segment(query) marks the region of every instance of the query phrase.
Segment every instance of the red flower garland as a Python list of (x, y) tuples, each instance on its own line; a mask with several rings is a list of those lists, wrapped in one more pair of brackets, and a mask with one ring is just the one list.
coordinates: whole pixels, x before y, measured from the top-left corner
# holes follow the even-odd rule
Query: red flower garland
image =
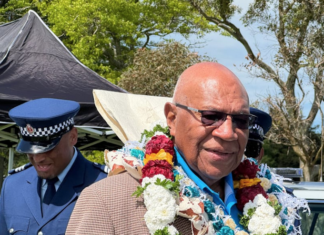
[(256, 175), (259, 170), (259, 167), (253, 162), (251, 162), (247, 159), (245, 160), (239, 164), (239, 166), (232, 172), (234, 181), (235, 180), (246, 179), (251, 179), (256, 178)]
[(152, 178), (154, 175), (161, 174), (165, 176), (166, 178), (171, 180), (174, 181), (173, 167), (165, 160), (156, 160), (152, 161), (149, 161), (142, 169), (142, 179), (146, 177)]
[(174, 149), (174, 145), (172, 141), (167, 137), (163, 135), (159, 135), (157, 136), (153, 136), (150, 141), (146, 144), (146, 154), (157, 153), (162, 149), (164, 149), (164, 151), (170, 153), (173, 157), (175, 154)]

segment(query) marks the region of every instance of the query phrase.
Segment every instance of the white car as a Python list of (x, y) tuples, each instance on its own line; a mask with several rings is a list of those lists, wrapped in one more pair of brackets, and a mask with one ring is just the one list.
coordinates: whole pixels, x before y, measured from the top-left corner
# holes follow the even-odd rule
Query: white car
[[(300, 182), (288, 181), (283, 184), (288, 188), (292, 189), (295, 196), (299, 198), (303, 198), (307, 200), (312, 214), (304, 213), (299, 213), (301, 217), (301, 226), (303, 235), (324, 235), (324, 182)], [(271, 171), (277, 174), (281, 175), (286, 178), (297, 178), (302, 177), (303, 174), (301, 168), (272, 168)]]
[(293, 189), (293, 194), (297, 197), (307, 199), (311, 212), (311, 214), (305, 213), (300, 213), (301, 217), (301, 224), (303, 235), (324, 235), (324, 182), (299, 182), (295, 183), (293, 182), (291, 183), (285, 183), (286, 187)]

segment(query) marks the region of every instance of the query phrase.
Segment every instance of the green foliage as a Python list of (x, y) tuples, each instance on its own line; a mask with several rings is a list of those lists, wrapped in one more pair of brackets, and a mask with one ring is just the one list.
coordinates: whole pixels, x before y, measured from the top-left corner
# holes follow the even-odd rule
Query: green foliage
[[(14, 157), (13, 168), (16, 168), (23, 165), (27, 164), (29, 162), (28, 158), (26, 154), (18, 153), (19, 152), (14, 152)], [(0, 157), (4, 158), (4, 168), (5, 172), (7, 171), (8, 167), (8, 163), (9, 149), (7, 148), (0, 148)]]
[[(180, 181), (179, 183), (180, 178), (178, 177), (176, 177), (174, 182), (168, 179), (166, 179), (162, 180), (158, 178), (156, 182), (154, 183), (157, 185), (161, 186), (170, 191), (172, 191), (176, 193), (177, 194), (179, 194), (180, 190)], [(179, 176), (178, 174), (177, 176)]]
[(4, 23), (12, 21), (20, 18), (30, 10), (36, 10), (34, 5), (33, 0), (10, 0), (8, 1), (4, 1), (3, 0), (4, 4), (1, 4), (2, 1), (0, 1), (0, 25)]
[(274, 143), (266, 139), (264, 142), (263, 146), (265, 155), (263, 157), (261, 163), (265, 163), (270, 167), (294, 167), (298, 168), (299, 166), (299, 158), (297, 154), (289, 147), (287, 146)]
[(269, 233), (265, 235), (287, 235), (286, 227), (283, 225), (282, 224), (279, 228), (277, 233)]
[[(170, 233), (168, 231), (168, 227), (164, 227), (163, 229), (159, 229), (155, 231), (154, 235), (170, 235)], [(179, 233), (176, 234), (179, 235)]]
[(94, 1), (80, 0), (7, 0), (5, 6), (0, 9), (0, 21), (7, 22), (19, 18), (30, 9), (35, 10), (50, 27), (53, 31), (82, 63), (98, 73), (112, 82), (117, 83), (121, 74), (125, 71), (127, 67), (132, 65), (134, 53), (140, 48), (152, 47), (157, 43), (151, 40), (155, 38), (159, 41), (163, 37), (171, 33), (178, 32), (187, 38), (191, 33), (200, 36), (205, 32), (218, 31), (218, 26), (209, 24), (209, 22), (198, 15), (186, 1), (170, 0), (145, 0), (141, 1), (135, 0), (100, 0)]
[[(157, 177), (157, 182), (156, 180), (155, 184), (161, 186), (170, 191), (172, 191), (176, 193), (177, 194), (179, 194), (180, 190), (180, 181), (182, 178), (182, 176), (178, 175), (177, 175), (174, 182), (167, 179), (162, 180), (158, 178)], [(144, 187), (138, 186), (136, 190), (132, 195), (138, 197), (142, 195), (142, 194), (145, 190), (150, 184), (151, 183), (146, 183)]]
[(142, 195), (145, 190), (150, 184), (151, 183), (146, 183), (144, 187), (138, 186), (137, 187), (136, 191), (133, 192), (132, 196), (136, 196), (136, 198), (137, 198)]
[(159, 229), (156, 231), (155, 231), (154, 235), (169, 235), (168, 228), (166, 227), (162, 228), (164, 229)]
[(168, 127), (163, 127), (159, 124), (158, 124), (152, 128), (154, 129), (150, 131), (146, 130), (144, 130), (142, 134), (141, 132), (141, 141), (145, 135), (146, 140), (147, 139), (152, 138), (154, 136), (155, 132), (161, 132), (165, 134), (170, 138), (171, 138), (170, 134), (169, 129)]
[(247, 213), (247, 215), (240, 216), (240, 220), (239, 223), (246, 229), (248, 228), (249, 222), (249, 221), (256, 210), (256, 208), (250, 208)]
[(188, 35), (191, 33), (197, 33), (201, 34), (203, 31), (216, 30), (217, 27), (209, 25), (206, 21), (197, 16), (187, 4), (176, 1), (154, 0), (156, 1), (147, 0), (141, 1), (131, 0), (113, 0), (109, 1), (103, 0), (94, 1), (80, 0), (54, 0), (49, 4), (40, 1), (38, 6), (42, 13), (48, 17), (48, 21), (52, 26), (54, 33), (58, 35), (62, 35), (62, 40), (81, 61), (83, 63), (112, 82), (116, 82), (121, 73), (132, 63), (132, 59), (136, 50), (154, 44), (151, 40), (152, 36), (164, 36), (174, 32), (178, 32), (184, 35)]
[(274, 202), (270, 202), (269, 200), (268, 204), (275, 209), (275, 214), (276, 216), (279, 215), (280, 211), (282, 210), (282, 206), (276, 201)]
[(103, 151), (99, 151), (96, 150), (92, 151), (81, 151), (82, 155), (87, 159), (90, 161), (98, 163), (103, 165), (105, 164), (104, 159), (104, 155)]
[(249, 223), (250, 217), (246, 215), (244, 215), (240, 217), (240, 221), (238, 222), (245, 228), (243, 229), (248, 229), (248, 225)]
[(175, 85), (180, 75), (185, 69), (194, 64), (203, 61), (213, 61), (209, 58), (200, 56), (196, 53), (190, 51), (188, 47), (178, 42), (163, 42), (165, 43), (158, 44), (156, 49), (149, 50), (147, 49), (141, 49), (137, 50), (133, 63), (133, 66), (123, 73), (119, 82), (118, 85), (131, 93), (156, 96), (161, 96), (172, 97)]

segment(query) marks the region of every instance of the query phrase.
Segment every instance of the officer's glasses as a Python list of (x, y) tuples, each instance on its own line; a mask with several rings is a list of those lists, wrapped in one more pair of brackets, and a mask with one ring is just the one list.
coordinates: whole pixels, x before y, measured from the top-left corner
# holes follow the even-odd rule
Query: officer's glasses
[(238, 128), (241, 129), (249, 129), (249, 128), (253, 123), (256, 117), (257, 116), (255, 116), (251, 114), (228, 114), (223, 112), (211, 110), (200, 110), (193, 108), (177, 103), (174, 103), (177, 107), (196, 112), (201, 114), (201, 123), (206, 126), (214, 126), (218, 127), (222, 125), (226, 120), (228, 115), (229, 116), (230, 116), (234, 125)]

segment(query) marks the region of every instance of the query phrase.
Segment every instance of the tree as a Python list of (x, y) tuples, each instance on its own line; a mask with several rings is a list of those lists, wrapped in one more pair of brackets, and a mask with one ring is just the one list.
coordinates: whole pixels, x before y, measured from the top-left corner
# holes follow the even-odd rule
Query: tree
[[(310, 174), (314, 165), (319, 158), (324, 143), (319, 144), (311, 138), (311, 127), (317, 114), (321, 112), (321, 106), (324, 96), (323, 70), (324, 66), (324, 33), (322, 29), (324, 24), (324, 18), (322, 14), (324, 7), (323, 1), (317, 0), (312, 1), (304, 0), (255, 0), (241, 20), (245, 26), (256, 26), (260, 32), (270, 35), (276, 39), (277, 50), (270, 64), (261, 58), (262, 51), (252, 51), (251, 44), (241, 33), (239, 27), (230, 22), (232, 16), (240, 11), (230, 0), (184, 0), (192, 5), (205, 19), (221, 28), (224, 33), (236, 39), (246, 49), (248, 62), (245, 66), (255, 77), (274, 81), (281, 93), (276, 96), (268, 96), (266, 100), (273, 118), (273, 125), (269, 135), (271, 141), (288, 146), (299, 156), (300, 164), (304, 171), (304, 180), (311, 181)], [(302, 113), (302, 105), (311, 100), (311, 110), (307, 113)], [(307, 96), (306, 85), (311, 86), (314, 93), (313, 97)]]
[(111, 81), (116, 83), (120, 75), (132, 62), (133, 56), (137, 49), (153, 46), (163, 37), (171, 33), (176, 32), (186, 36), (194, 33), (200, 35), (211, 30), (218, 30), (217, 26), (209, 24), (209, 22), (198, 15), (188, 3), (184, 3), (177, 0), (113, 0), (109, 1), (103, 0), (92, 1), (82, 0), (49, 0), (45, 1), (37, 0), (9, 0), (4, 9), (0, 10), (0, 18), (2, 15), (2, 20), (13, 20), (15, 17), (7, 17), (9, 14), (15, 16), (32, 8), (36, 10), (51, 28), (54, 32), (81, 62), (90, 68)]
[(200, 56), (196, 53), (190, 51), (188, 47), (178, 42), (166, 42), (158, 45), (156, 49), (148, 50), (150, 49), (138, 49), (135, 55), (132, 67), (131, 67), (121, 75), (121, 79), (118, 85), (128, 91), (137, 94), (172, 97), (173, 91), (178, 78), (183, 71), (190, 66), (203, 60), (212, 60), (209, 58)]

